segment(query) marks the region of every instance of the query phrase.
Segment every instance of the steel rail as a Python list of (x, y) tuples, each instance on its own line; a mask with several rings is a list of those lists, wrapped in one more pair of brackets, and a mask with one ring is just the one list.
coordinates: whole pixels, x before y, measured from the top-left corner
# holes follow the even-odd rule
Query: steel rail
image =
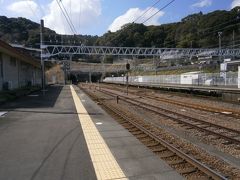
[[(186, 107), (204, 111), (211, 112), (220, 113), (224, 115), (238, 118), (240, 117), (240, 112), (234, 111), (227, 109), (223, 109), (211, 107), (206, 107), (199, 105), (198, 105), (191, 103), (192, 104), (188, 103), (188, 104), (178, 101), (175, 101), (164, 98), (159, 97), (155, 96), (151, 97), (152, 96), (145, 95), (144, 97), (155, 100), (168, 103)], [(222, 112), (229, 112), (233, 114), (225, 114)]]
[[(185, 153), (172, 145), (165, 140), (158, 136), (153, 133), (143, 126), (142, 126), (138, 123), (134, 122), (131, 118), (127, 117), (126, 114), (120, 113), (118, 109), (114, 107), (107, 104), (106, 102), (102, 101), (101, 100), (101, 105), (108, 109), (112, 112), (119, 116), (123, 119), (128, 122), (153, 139), (158, 142), (165, 147), (186, 161), (190, 164), (197, 168), (199, 170), (206, 174), (208, 176), (214, 179), (219, 180), (225, 180), (229, 179), (220, 174), (212, 169), (208, 167), (204, 164), (190, 156)], [(91, 96), (89, 93), (84, 90), (85, 93)]]
[[(236, 111), (228, 109), (216, 108), (214, 107), (204, 106), (197, 104), (191, 103), (187, 103), (187, 104), (181, 101), (178, 101), (165, 98), (161, 97), (143, 94), (141, 94), (142, 97), (151, 99), (159, 101), (164, 102), (171, 104), (182, 106), (194, 109), (201, 110), (209, 112), (220, 113), (223, 115), (232, 117), (239, 118), (240, 116), (240, 111)], [(136, 95), (138, 95), (139, 92), (130, 92), (129, 90), (129, 93)], [(118, 87), (114, 87), (115, 90), (122, 90), (122, 89)], [(224, 114), (224, 112), (229, 112), (232, 114)], [(144, 93), (146, 92), (145, 90)], [(111, 88), (113, 88), (112, 86)]]
[[(203, 128), (191, 123), (172, 116), (167, 114), (177, 114), (177, 115), (182, 117), (183, 118), (189, 119), (195, 122), (207, 124), (209, 126), (215, 127), (229, 132), (230, 130), (230, 133), (234, 133), (238, 135), (240, 135), (240, 131), (232, 129), (218, 125), (208, 122), (198, 119), (184, 115), (168, 110), (161, 108), (158, 107), (151, 104), (136, 100), (137, 99), (132, 99), (128, 97), (121, 95), (117, 94), (104, 90), (101, 89), (100, 92), (104, 92), (112, 95), (113, 96), (119, 96), (119, 99), (121, 99), (126, 102), (130, 103), (143, 108), (160, 115), (171, 119), (180, 123), (185, 124), (201, 131), (207, 132), (207, 133), (215, 135), (227, 140), (227, 141), (237, 143), (235, 144), (240, 144), (240, 140), (232, 138), (228, 136), (209, 130), (205, 128)], [(166, 112), (168, 113), (162, 113), (158, 111), (161, 110)], [(151, 109), (154, 108), (158, 110)]]

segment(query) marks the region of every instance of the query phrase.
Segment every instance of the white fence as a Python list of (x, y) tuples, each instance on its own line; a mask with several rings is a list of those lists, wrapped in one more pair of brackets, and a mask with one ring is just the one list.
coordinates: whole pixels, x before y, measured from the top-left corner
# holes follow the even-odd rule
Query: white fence
[[(238, 77), (238, 72), (229, 72), (225, 73), (201, 73), (193, 75), (189, 74), (173, 75), (164, 75), (144, 76), (130, 76), (129, 79), (129, 83), (155, 84), (175, 84), (180, 85), (178, 84), (187, 85), (185, 84), (189, 85), (210, 86), (217, 86), (238, 87), (238, 82), (240, 77)], [(121, 83), (121, 84), (126, 82), (126, 77), (124, 76), (122, 77), (107, 77), (102, 81), (106, 82), (117, 83)]]

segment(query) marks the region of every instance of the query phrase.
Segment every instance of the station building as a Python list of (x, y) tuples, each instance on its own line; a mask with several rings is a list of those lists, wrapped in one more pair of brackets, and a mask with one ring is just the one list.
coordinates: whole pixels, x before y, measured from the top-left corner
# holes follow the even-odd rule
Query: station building
[(20, 51), (8, 44), (0, 40), (0, 90), (10, 90), (19, 88), (27, 86), (41, 85), (41, 65), (39, 60), (35, 59), (31, 56)]

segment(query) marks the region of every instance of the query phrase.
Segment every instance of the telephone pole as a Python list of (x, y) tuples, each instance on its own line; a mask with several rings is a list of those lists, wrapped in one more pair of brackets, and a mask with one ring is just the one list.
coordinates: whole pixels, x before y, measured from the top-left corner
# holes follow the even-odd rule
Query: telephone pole
[(232, 42), (233, 48), (234, 50), (235, 44), (235, 30), (233, 30), (232, 38)]
[[(235, 30), (233, 30), (232, 39), (232, 49), (235, 49)], [(234, 54), (232, 57), (232, 60), (236, 59), (235, 58)]]
[(221, 62), (221, 58), (220, 54), (221, 48), (221, 40), (222, 32), (218, 32), (219, 42), (219, 64)]
[(45, 94), (45, 68), (43, 56), (43, 40), (44, 24), (44, 20), (41, 19), (40, 24), (40, 43), (41, 57), (41, 61), (42, 77), (42, 89), (44, 96)]

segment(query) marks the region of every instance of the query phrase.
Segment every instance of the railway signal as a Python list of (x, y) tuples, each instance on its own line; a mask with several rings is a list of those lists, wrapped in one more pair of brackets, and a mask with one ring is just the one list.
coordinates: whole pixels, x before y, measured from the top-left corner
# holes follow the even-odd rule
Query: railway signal
[(130, 69), (130, 64), (128, 62), (126, 65), (127, 72), (126, 79), (126, 84), (127, 94), (128, 96), (128, 85), (129, 83), (128, 72)]
[(130, 64), (128, 62), (126, 65), (126, 69), (129, 70), (130, 70)]

